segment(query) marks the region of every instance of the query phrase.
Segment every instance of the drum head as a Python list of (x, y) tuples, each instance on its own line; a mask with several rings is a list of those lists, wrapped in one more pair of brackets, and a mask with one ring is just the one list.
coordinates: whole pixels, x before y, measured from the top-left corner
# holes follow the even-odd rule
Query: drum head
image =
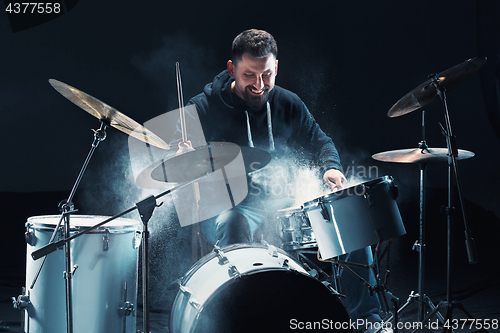
[(232, 282), (222, 287), (208, 300), (200, 314), (192, 332), (279, 332), (296, 331), (300, 323), (327, 323), (333, 327), (334, 323), (349, 323), (349, 317), (338, 297), (334, 295), (320, 282), (299, 272), (282, 270), (267, 270), (241, 276)]

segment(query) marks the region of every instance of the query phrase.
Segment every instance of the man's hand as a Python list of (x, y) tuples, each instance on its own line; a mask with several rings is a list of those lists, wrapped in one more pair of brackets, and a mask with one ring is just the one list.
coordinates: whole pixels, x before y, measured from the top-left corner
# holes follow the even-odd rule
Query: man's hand
[(179, 142), (178, 147), (179, 148), (177, 152), (176, 153), (177, 156), (185, 153), (191, 151), (195, 150), (194, 149), (192, 146), (192, 145), (191, 141), (187, 140), (189, 141), (183, 141)]
[(342, 172), (336, 169), (328, 169), (324, 174), (323, 179), (324, 181), (332, 190), (333, 191), (341, 189), (346, 185), (347, 181), (345, 177), (342, 173)]

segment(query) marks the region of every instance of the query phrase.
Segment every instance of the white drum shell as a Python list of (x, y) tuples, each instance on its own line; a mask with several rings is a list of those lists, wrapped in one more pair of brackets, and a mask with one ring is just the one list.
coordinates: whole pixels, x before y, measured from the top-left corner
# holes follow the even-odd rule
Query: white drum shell
[[(131, 219), (119, 218), (71, 241), (71, 264), (77, 266), (72, 279), (73, 328), (75, 333), (100, 332), (136, 332), (136, 323), (135, 310), (128, 316), (121, 315), (118, 309), (127, 301), (137, 307), (138, 248), (140, 243), (141, 223)], [(29, 218), (26, 224), (27, 232), (32, 233), (33, 245), (27, 244), (26, 288), (30, 301), (25, 318), (25, 332), (31, 333), (40, 332), (66, 332), (66, 294), (64, 274), (65, 266), (64, 250), (60, 249), (48, 255), (33, 289), (29, 288), (43, 259), (34, 261), (31, 256), (32, 252), (48, 244), (53, 231), (59, 220), (60, 216), (38, 216)], [(70, 235), (105, 220), (107, 217), (99, 216), (73, 215), (70, 219)]]
[(349, 188), (345, 189), (340, 192), (321, 197), (304, 204), (304, 210), (308, 217), (314, 231), (320, 252), (323, 258), (328, 259), (360, 249), (370, 245), (374, 245), (381, 241), (385, 241), (406, 233), (395, 198), (392, 179), (386, 176)]

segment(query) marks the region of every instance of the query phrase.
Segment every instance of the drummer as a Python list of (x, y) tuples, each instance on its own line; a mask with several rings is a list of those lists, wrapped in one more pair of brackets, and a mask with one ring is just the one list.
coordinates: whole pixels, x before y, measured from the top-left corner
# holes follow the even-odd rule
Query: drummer
[[(188, 151), (206, 142), (229, 142), (244, 146), (257, 147), (270, 152), (273, 157), (291, 157), (305, 159), (320, 170), (319, 175), (332, 190), (341, 189), (347, 182), (341, 170), (340, 158), (332, 139), (323, 132), (301, 99), (295, 94), (274, 84), (278, 72), (277, 45), (272, 35), (262, 30), (251, 29), (243, 32), (234, 39), (232, 46), (232, 59), (227, 62), (227, 68), (215, 77), (212, 83), (206, 85), (203, 92), (191, 99), (187, 105), (194, 104), (197, 110), (197, 116), (190, 113), (194, 108), (186, 108), (186, 119), (194, 119), (198, 116), (203, 130), (204, 138), (188, 137), (188, 141), (178, 141), (178, 154)], [(201, 223), (202, 234), (207, 241), (213, 245), (217, 242), (220, 247), (238, 243), (252, 243), (257, 230), (262, 229), (264, 223), (276, 210), (269, 212), (262, 203), (266, 201), (265, 191), (259, 191), (257, 196), (250, 194), (237, 206)], [(363, 319), (368, 322), (376, 323), (382, 321), (379, 315), (380, 304), (376, 295), (372, 295), (352, 277), (345, 273), (344, 282), (347, 295), (347, 308), (352, 320)], [(368, 248), (351, 253), (349, 260), (362, 263), (369, 263), (372, 259), (372, 251)], [(369, 270), (363, 270), (358, 273), (373, 284), (374, 280)], [(179, 129), (176, 137), (180, 138)]]

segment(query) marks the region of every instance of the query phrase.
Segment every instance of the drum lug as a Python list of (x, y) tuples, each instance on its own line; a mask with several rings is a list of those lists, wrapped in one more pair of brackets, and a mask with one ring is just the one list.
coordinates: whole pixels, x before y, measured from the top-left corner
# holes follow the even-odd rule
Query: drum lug
[(134, 311), (134, 305), (128, 301), (124, 302), (123, 302), (121, 306), (118, 307), (118, 311), (120, 316), (130, 316)]
[(196, 309), (196, 311), (200, 312), (201, 310), (201, 304), (194, 299), (190, 299), (188, 303)]
[(187, 297), (190, 297), (192, 293), (191, 292), (190, 290), (183, 285), (181, 284), (179, 284), (179, 288), (182, 293)]
[(109, 229), (106, 228), (105, 231), (105, 233), (103, 237), (103, 251), (108, 251), (109, 247), (109, 233), (110, 235)]
[(133, 249), (137, 249), (140, 246), (142, 238), (142, 234), (141, 231), (136, 231), (133, 238), (132, 243), (133, 241), (132, 247), (133, 245)]
[(13, 303), (13, 307), (16, 309), (23, 310), (27, 309), (30, 303), (30, 299), (28, 294), (27, 296), (25, 293), (25, 289), (23, 286), (23, 294), (18, 296), (17, 299), (14, 297), (12, 297)]
[(261, 241), (261, 243), (267, 247), (268, 252), (271, 256), (276, 258), (278, 257), (278, 253), (276, 247), (268, 243), (262, 238)]
[(219, 265), (224, 265), (228, 263), (229, 261), (227, 257), (226, 257), (224, 253), (218, 245), (214, 245), (214, 249), (213, 250), (216, 254), (219, 259)]
[(36, 239), (34, 231), (26, 231), (25, 234), (25, 239), (26, 243), (30, 245), (31, 246), (35, 246), (37, 241), (37, 237)]
[(323, 202), (320, 202), (319, 204), (321, 211), (322, 216), (325, 221), (331, 221), (328, 211)]
[(369, 193), (366, 188), (366, 186), (363, 192), (364, 193), (363, 196), (367, 202), (368, 203), (368, 207), (371, 207), (373, 205), (373, 201)]
[(394, 201), (395, 200), (398, 198), (399, 194), (399, 190), (397, 185), (396, 185), (392, 182), (390, 187), (391, 193), (393, 197)]
[(200, 303), (195, 300), (195, 299), (190, 296), (192, 296), (192, 292), (182, 284), (179, 284), (179, 289), (185, 296), (185, 297), (189, 299), (189, 304), (195, 308), (198, 312), (200, 311), (201, 307)]
[(240, 277), (241, 275), (237, 268), (235, 267), (237, 266), (231, 265), (230, 265), (228, 269), (229, 276), (232, 278), (235, 277)]

